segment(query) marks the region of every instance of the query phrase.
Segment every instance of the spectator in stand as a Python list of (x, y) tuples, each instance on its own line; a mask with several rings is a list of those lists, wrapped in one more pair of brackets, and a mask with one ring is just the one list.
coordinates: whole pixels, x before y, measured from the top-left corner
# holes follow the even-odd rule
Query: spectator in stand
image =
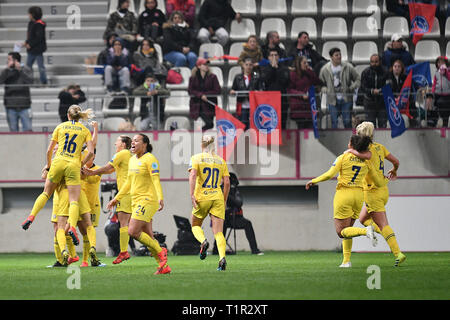
[(24, 44), (27, 50), (27, 65), (32, 71), (32, 67), (35, 61), (37, 62), (39, 72), (40, 76), (40, 82), (45, 85), (48, 81), (44, 64), (43, 52), (47, 51), (46, 36), (45, 31), (46, 23), (41, 20), (42, 16), (42, 8), (35, 6), (33, 6), (28, 9), (29, 18), (30, 20), (28, 24), (27, 33), (27, 38)]
[[(426, 104), (426, 108), (430, 115), (431, 120), (436, 123), (438, 127), (447, 127), (449, 123), (450, 111), (450, 71), (448, 58), (444, 56), (441, 56), (436, 59), (435, 63), (436, 67), (436, 72), (434, 76), (433, 81), (432, 92), (427, 95)], [(442, 118), (442, 126), (438, 121), (438, 117)], [(434, 109), (433, 106), (433, 99), (434, 101)]]
[[(279, 55), (277, 49), (270, 49), (268, 58), (270, 63), (268, 65), (261, 68), (261, 77), (264, 83), (265, 91), (280, 91), (282, 95), (287, 92), (287, 88), (289, 84), (289, 68), (279, 63)], [(286, 96), (282, 96), (281, 105), (282, 103), (281, 118), (281, 125), (282, 129), (286, 129), (287, 117), (289, 105), (288, 106), (288, 101)]]
[(409, 1), (401, 0), (386, 0), (386, 7), (387, 11), (396, 15), (405, 17), (409, 22), (409, 8), (407, 2)]
[(280, 39), (279, 35), (277, 31), (269, 31), (266, 35), (266, 42), (262, 47), (262, 53), (264, 58), (267, 59), (269, 54), (270, 49), (276, 49), (278, 53), (280, 58), (286, 58), (286, 51), (281, 47), (280, 46)]
[(154, 42), (158, 40), (158, 38), (162, 36), (162, 26), (166, 21), (166, 17), (164, 13), (159, 9), (157, 9), (158, 4), (157, 0), (145, 0), (145, 9), (140, 15), (138, 19), (138, 33), (141, 37), (146, 38), (150, 38)]
[(140, 49), (134, 53), (133, 57), (133, 61), (136, 67), (142, 69), (142, 72), (136, 72), (132, 73), (132, 78), (137, 86), (142, 85), (147, 75), (150, 74), (154, 75), (160, 82), (165, 80), (167, 76), (167, 71), (166, 67), (162, 64), (160, 62), (157, 50), (155, 49), (154, 44), (151, 40), (144, 39), (141, 44)]
[[(205, 124), (202, 128), (202, 130), (207, 130), (213, 128), (214, 124), (213, 121), (215, 114), (215, 109), (213, 104), (217, 104), (217, 97), (211, 97), (208, 95), (219, 95), (221, 92), (221, 88), (216, 75), (212, 73), (209, 68), (209, 61), (200, 57), (196, 62), (196, 67), (192, 69), (192, 75), (189, 80), (188, 92), (191, 97), (190, 100), (190, 118), (195, 120), (201, 117)], [(212, 106), (209, 102), (213, 103)]]
[(78, 105), (86, 101), (85, 93), (81, 89), (79, 85), (75, 84), (72, 84), (65, 88), (59, 93), (58, 98), (60, 100), (59, 111), (58, 109), (59, 116), (62, 122), (68, 121), (67, 113), (70, 106), (75, 104)]
[(158, 122), (163, 125), (164, 117), (165, 99), (160, 96), (170, 96), (170, 90), (167, 89), (165, 85), (165, 81), (160, 83), (156, 77), (156, 76), (151, 73), (147, 73), (144, 84), (133, 90), (133, 95), (147, 97), (141, 99), (140, 114), (141, 119), (140, 124), (140, 130), (155, 130), (159, 127)]
[(361, 85), (359, 92), (364, 95), (363, 103), (366, 115), (366, 120), (372, 122), (376, 128), (378, 121), (378, 128), (386, 128), (387, 122), (387, 115), (381, 88), (386, 84), (388, 73), (386, 69), (381, 64), (380, 58), (378, 54), (373, 54), (370, 58), (370, 66), (363, 71), (361, 75)]
[(198, 20), (200, 24), (200, 29), (197, 37), (200, 43), (210, 43), (211, 37), (215, 35), (219, 44), (220, 44), (224, 47), (227, 43), (229, 39), (229, 34), (226, 29), (228, 21), (236, 19), (239, 24), (242, 18), (240, 13), (236, 13), (230, 4), (228, 0), (205, 0), (201, 6), (198, 16)]
[(191, 38), (191, 34), (189, 30), (189, 26), (185, 21), (183, 14), (178, 11), (174, 11), (171, 15), (168, 22), (163, 25), (163, 35), (164, 39), (163, 44), (164, 59), (168, 61), (177, 67), (187, 66), (191, 69), (194, 69), (197, 59), (197, 55), (193, 52), (194, 46)]
[(263, 55), (261, 49), (259, 45), (257, 36), (255, 35), (250, 35), (248, 38), (247, 42), (243, 44), (243, 50), (240, 55), (238, 61), (238, 62), (242, 67), (243, 61), (247, 58), (251, 58), (255, 68), (259, 65), (259, 61), (261, 61), (263, 57)]
[(305, 56), (300, 56), (295, 58), (294, 64), (295, 70), (290, 72), (290, 81), (287, 92), (289, 94), (303, 95), (301, 96), (293, 96), (289, 97), (290, 107), (290, 116), (296, 123), (298, 129), (313, 128), (312, 116), (308, 93), (311, 86), (319, 86), (323, 85), (322, 81), (317, 76), (309, 65)]
[(319, 54), (315, 49), (314, 51), (312, 44), (309, 43), (309, 34), (305, 31), (301, 31), (298, 35), (297, 41), (290, 53), (289, 56), (295, 57), (300, 56), (306, 56), (308, 64), (318, 76), (322, 67), (327, 61), (324, 57)]
[(32, 125), (30, 112), (31, 102), (29, 85), (33, 83), (33, 76), (30, 68), (21, 64), (21, 55), (17, 52), (9, 52), (7, 58), (7, 68), (2, 71), (0, 75), (0, 84), (5, 84), (4, 95), (4, 105), (6, 112), (7, 120), (10, 132), (19, 132), (19, 120), (22, 122), (22, 131), (32, 131)]
[[(237, 115), (240, 121), (246, 125), (245, 130), (249, 129), (249, 121), (250, 107), (248, 91), (258, 91), (264, 89), (262, 81), (258, 73), (254, 72), (254, 62), (250, 57), (246, 57), (241, 65), (242, 69), (242, 73), (236, 75), (233, 81), (232, 88), (230, 91), (230, 95), (237, 95)], [(245, 93), (240, 93), (240, 91), (245, 91)]]
[(395, 33), (391, 38), (391, 42), (389, 42), (387, 46), (387, 50), (383, 52), (382, 57), (382, 64), (385, 68), (390, 69), (393, 64), (393, 62), (399, 59), (403, 62), (404, 66), (407, 67), (416, 63), (413, 58), (409, 51), (407, 51), (405, 42), (404, 44), (400, 35)]
[[(405, 66), (401, 59), (395, 60), (392, 66), (389, 70), (389, 74), (388, 74), (386, 83), (391, 85), (392, 90), (395, 98), (397, 99), (399, 96), (402, 88), (407, 77)], [(417, 113), (417, 109), (415, 108), (414, 97), (411, 93), (410, 95), (409, 100), (409, 109), (411, 116), (416, 117)], [(410, 126), (415, 126), (416, 124), (414, 119), (410, 119)]]
[[(116, 33), (112, 33), (108, 35), (106, 39), (106, 47), (98, 54), (97, 59), (97, 65), (106, 65), (107, 58), (109, 51), (113, 46), (113, 42), (118, 38), (118, 35)], [(128, 52), (129, 51), (125, 48), (124, 47), (124, 51)]]
[(103, 38), (105, 41), (110, 34), (115, 33), (124, 41), (124, 46), (132, 52), (136, 50), (138, 44), (137, 41), (138, 26), (136, 17), (134, 12), (129, 11), (130, 0), (119, 0), (118, 3), (117, 11), (111, 13), (107, 22), (107, 26), (103, 36)]
[(105, 84), (109, 93), (113, 92), (119, 87), (121, 91), (123, 91), (129, 94), (130, 86), (130, 72), (128, 66), (130, 65), (129, 56), (125, 52), (121, 40), (117, 39), (113, 42), (113, 47), (109, 51), (107, 58), (107, 64), (105, 68)]
[(196, 7), (195, 2), (194, 0), (166, 0), (166, 12), (167, 16), (171, 16), (171, 15), (174, 11), (178, 11), (182, 13), (189, 27), (193, 27), (194, 25)]
[(345, 129), (346, 128), (351, 128), (352, 124), (351, 113), (353, 105), (353, 96), (356, 89), (360, 87), (361, 80), (359, 75), (354, 67), (350, 63), (342, 61), (341, 52), (339, 48), (332, 48), (329, 52), (331, 61), (325, 64), (322, 68), (319, 75), (320, 80), (325, 84), (322, 88), (322, 92), (326, 93), (326, 97), (331, 119), (332, 128), (337, 128), (338, 124), (338, 117), (341, 113)]

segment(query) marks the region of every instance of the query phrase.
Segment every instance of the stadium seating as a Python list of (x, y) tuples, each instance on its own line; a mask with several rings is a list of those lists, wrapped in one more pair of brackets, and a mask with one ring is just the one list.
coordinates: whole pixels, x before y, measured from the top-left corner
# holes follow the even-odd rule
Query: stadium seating
[(221, 87), (222, 89), (224, 85), (224, 80), (223, 73), (222, 69), (220, 67), (216, 67), (212, 66), (209, 68), (212, 73), (216, 75), (219, 83)]
[(165, 120), (164, 129), (164, 130), (168, 131), (172, 125), (172, 124), (176, 124), (177, 129), (184, 129), (189, 130), (191, 129), (191, 125), (190, 121), (188, 117), (180, 116), (170, 116)]
[(348, 12), (347, 0), (323, 0), (322, 5), (322, 14), (325, 15), (346, 15)]
[(261, 15), (262, 17), (271, 16), (285, 16), (287, 13), (287, 9), (286, 0), (261, 0)]
[(420, 40), (416, 45), (415, 50), (415, 54), (414, 58), (416, 62), (430, 61), (434, 61), (437, 57), (441, 55), (439, 43), (437, 41), (433, 40)]
[(228, 78), (227, 86), (230, 91), (235, 77), (236, 75), (241, 73), (242, 71), (241, 67), (239, 66), (234, 66), (230, 68), (228, 74)]
[(447, 41), (446, 50), (446, 56), (449, 57), (450, 57), (450, 40), (448, 43)]
[(188, 93), (185, 91), (180, 91), (175, 94), (176, 93), (172, 92), (170, 97), (166, 99), (165, 112), (167, 116), (172, 115), (180, 115), (187, 116), (189, 113), (189, 101), (190, 99)]
[(449, 16), (446, 20), (445, 27), (445, 38), (450, 38), (450, 18)]
[(409, 38), (409, 27), (407, 19), (403, 17), (397, 16), (393, 16), (395, 17), (387, 17), (384, 22), (383, 29), (383, 38), (391, 38), (392, 34), (396, 33), (400, 35), (405, 38)]
[(248, 36), (253, 35), (251, 34), (256, 34), (256, 30), (254, 21), (252, 19), (248, 18), (243, 18), (239, 24), (236, 20), (231, 21), (230, 34), (230, 40), (233, 41), (238, 41), (247, 40)]
[(370, 56), (375, 53), (378, 53), (378, 48), (376, 43), (372, 41), (359, 41), (361, 42), (356, 42), (353, 47), (352, 56), (352, 61), (354, 64), (361, 63), (366, 63), (370, 60)]
[[(221, 44), (217, 43), (205, 43), (200, 45), (199, 52), (199, 57), (206, 58), (206, 59), (216, 57), (222, 57), (224, 54), (223, 48)], [(221, 60), (214, 60), (214, 59), (210, 61), (211, 66), (212, 65), (222, 65), (224, 64), (224, 60), (220, 59)]]
[(322, 26), (322, 39), (324, 40), (347, 39), (348, 35), (347, 24), (344, 18), (338, 17), (329, 17), (324, 19)]
[(311, 40), (317, 39), (318, 33), (315, 19), (310, 17), (296, 17), (292, 22), (291, 28), (290, 37), (292, 40), (296, 40), (298, 37), (299, 32), (304, 31), (308, 32), (309, 36)]
[(433, 26), (430, 32), (423, 35), (424, 40), (425, 39), (430, 38), (440, 38), (440, 34), (441, 36), (439, 21), (437, 17), (434, 18)]
[(317, 0), (294, 0), (292, 1), (291, 10), (291, 14), (294, 16), (312, 16), (316, 15), (318, 11), (317, 4)]
[[(239, 57), (241, 53), (243, 50), (243, 44), (246, 42), (236, 42), (231, 44), (229, 52), (229, 55), (235, 57)], [(237, 64), (237, 61), (235, 60), (229, 60), (228, 63), (233, 65)]]
[(286, 38), (287, 34), (285, 21), (281, 18), (266, 18), (262, 20), (260, 34), (260, 39), (262, 39), (266, 37), (267, 32), (275, 30), (278, 31), (279, 36), (281, 40), (287, 39)]
[[(138, 11), (134, 12), (139, 16), (145, 9), (145, 0), (138, 0), (139, 2)], [(165, 3), (167, 1), (159, 1), (158, 4), (157, 9), (161, 10), (164, 14), (166, 14), (166, 10)], [(168, 18), (167, 16), (166, 18)]]
[(257, 15), (256, 6), (256, 1), (254, 0), (232, 0), (231, 3), (232, 6), (235, 11), (240, 13), (244, 16), (248, 16), (253, 17)]
[(105, 119), (104, 119), (102, 123), (101, 130), (108, 131), (118, 131), (119, 127), (121, 123), (126, 121), (125, 118), (119, 117), (110, 117)]
[(377, 0), (356, 0), (358, 1), (353, 1), (352, 6), (352, 14), (355, 15), (366, 15), (370, 13), (368, 10), (370, 6), (378, 6)]
[(377, 39), (378, 37), (378, 30), (376, 24), (376, 20), (370, 17), (369, 18), (365, 17), (358, 17), (353, 21), (352, 34), (352, 38), (355, 39)]

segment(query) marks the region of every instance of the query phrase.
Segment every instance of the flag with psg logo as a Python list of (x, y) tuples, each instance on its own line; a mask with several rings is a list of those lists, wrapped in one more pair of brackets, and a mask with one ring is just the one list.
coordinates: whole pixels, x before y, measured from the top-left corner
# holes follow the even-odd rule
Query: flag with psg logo
[(240, 136), (244, 132), (245, 128), (245, 124), (244, 124), (229, 113), (216, 105), (215, 107), (216, 127), (217, 128), (218, 154), (220, 156), (227, 161), (234, 150), (236, 144)]
[(250, 128), (252, 129), (251, 142), (257, 145), (282, 145), (281, 128), (281, 91), (250, 91), (249, 95), (250, 107)]
[(430, 32), (433, 26), (436, 9), (436, 5), (431, 4), (419, 3), (414, 3), (408, 3), (410, 14), (410, 22), (411, 20), (410, 29), (410, 33), (413, 37), (412, 41), (415, 46), (420, 39), (423, 35)]
[(400, 111), (393, 95), (392, 89), (389, 84), (382, 87), (382, 91), (386, 109), (391, 129), (391, 137), (394, 138), (401, 135), (406, 129), (404, 121)]

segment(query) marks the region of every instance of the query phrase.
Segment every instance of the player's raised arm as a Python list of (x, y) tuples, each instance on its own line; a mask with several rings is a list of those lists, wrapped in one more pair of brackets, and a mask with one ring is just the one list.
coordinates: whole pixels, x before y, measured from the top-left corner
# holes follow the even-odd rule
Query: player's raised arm
[(388, 172), (388, 178), (393, 181), (396, 180), (397, 176), (397, 171), (399, 167), (399, 160), (394, 156), (390, 153), (390, 154), (385, 157), (385, 158), (393, 164), (394, 168), (392, 169)]

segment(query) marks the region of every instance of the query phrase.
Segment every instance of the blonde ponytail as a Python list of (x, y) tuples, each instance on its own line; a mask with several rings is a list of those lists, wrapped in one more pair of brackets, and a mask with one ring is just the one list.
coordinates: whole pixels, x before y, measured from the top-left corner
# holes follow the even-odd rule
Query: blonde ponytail
[(81, 120), (87, 121), (91, 120), (94, 116), (93, 110), (91, 109), (90, 108), (84, 111), (83, 111), (79, 105), (71, 105), (68, 110), (68, 114), (72, 120), (78, 121)]
[(215, 153), (215, 137), (213, 136), (203, 136), (202, 139), (202, 149), (206, 152), (211, 153)]

